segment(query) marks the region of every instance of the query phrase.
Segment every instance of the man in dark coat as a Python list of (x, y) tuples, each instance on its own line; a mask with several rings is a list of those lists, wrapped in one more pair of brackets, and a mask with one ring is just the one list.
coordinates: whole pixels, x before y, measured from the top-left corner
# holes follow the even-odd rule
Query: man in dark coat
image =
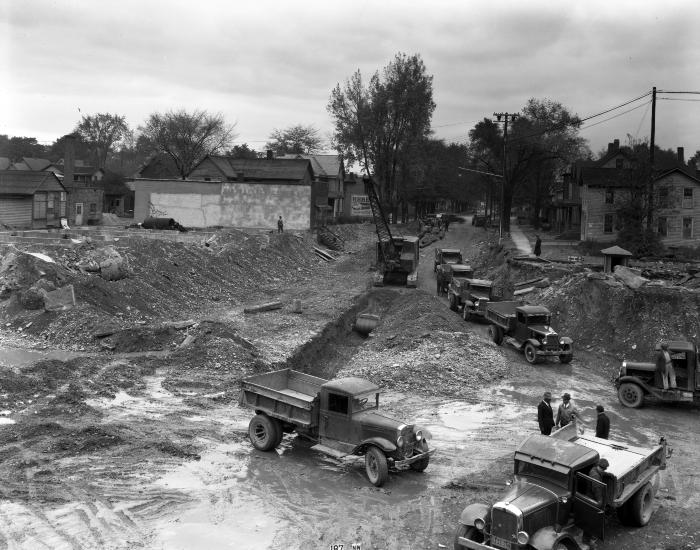
[(596, 432), (595, 436), (599, 438), (608, 439), (609, 435), (610, 427), (610, 421), (607, 415), (605, 414), (603, 405), (596, 405), (597, 417), (596, 428)]
[(541, 434), (550, 436), (554, 423), (553, 411), (551, 405), (551, 392), (545, 392), (541, 401), (538, 405), (538, 423), (540, 428)]
[(536, 235), (536, 239), (534, 247), (534, 254), (538, 257), (540, 256), (541, 252), (541, 240), (539, 236), (540, 235)]

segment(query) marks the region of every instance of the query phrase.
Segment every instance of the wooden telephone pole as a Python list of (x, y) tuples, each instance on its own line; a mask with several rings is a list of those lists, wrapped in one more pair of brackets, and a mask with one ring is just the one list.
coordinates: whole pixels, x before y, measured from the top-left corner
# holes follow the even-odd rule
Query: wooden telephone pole
[(519, 115), (515, 113), (506, 113), (494, 113), (498, 123), (500, 123), (502, 118), (504, 123), (503, 157), (503, 166), (502, 170), (503, 174), (503, 178), (501, 181), (500, 204), (499, 227), (499, 244), (502, 244), (504, 218), (505, 214), (504, 203), (504, 192), (505, 188), (508, 183), (507, 158), (508, 121), (515, 121)]

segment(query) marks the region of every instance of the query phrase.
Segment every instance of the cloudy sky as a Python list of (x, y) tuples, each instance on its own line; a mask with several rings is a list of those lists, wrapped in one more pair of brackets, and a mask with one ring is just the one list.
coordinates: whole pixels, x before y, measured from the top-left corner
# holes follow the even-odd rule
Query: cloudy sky
[[(228, 0), (1, 0), (0, 5), (0, 135), (32, 136), (47, 144), (73, 129), (82, 115), (103, 112), (125, 115), (131, 128), (137, 128), (151, 113), (183, 108), (222, 112), (228, 121), (236, 124), (237, 140), (261, 151), (272, 130), (299, 124), (316, 126), (325, 137), (333, 126), (326, 109), (331, 89), (358, 69), (367, 77), (386, 66), (398, 52), (421, 54), (433, 82), (436, 110), (432, 121), (436, 137), (462, 143), (476, 122), (497, 112), (518, 112), (530, 97), (554, 99), (582, 117), (594, 115), (650, 92), (653, 86), (665, 91), (700, 91), (700, 3), (696, 0), (539, 1), (395, 0)], [(700, 148), (700, 95), (659, 93), (656, 114), (656, 143), (663, 148), (685, 147), (686, 159)], [(596, 153), (614, 139), (647, 138), (650, 134), (651, 109), (649, 96), (588, 122), (581, 132)]]

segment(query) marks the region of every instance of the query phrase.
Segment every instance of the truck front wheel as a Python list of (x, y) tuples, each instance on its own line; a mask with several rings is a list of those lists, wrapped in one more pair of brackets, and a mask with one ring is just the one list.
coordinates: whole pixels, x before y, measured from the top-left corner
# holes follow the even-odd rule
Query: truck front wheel
[(263, 451), (268, 451), (273, 449), (281, 442), (281, 427), (277, 421), (263, 414), (258, 414), (250, 420), (248, 432), (251, 442), (256, 449)]
[(382, 486), (386, 481), (388, 477), (388, 466), (386, 457), (382, 451), (376, 447), (372, 446), (367, 451), (365, 455), (365, 461), (366, 473), (370, 482), (374, 485), (378, 487)]
[(488, 329), (488, 333), (491, 340), (498, 345), (501, 345), (503, 341), (503, 332), (500, 326), (494, 325), (489, 325)]
[(463, 538), (472, 541), (482, 543), (484, 542), (484, 534), (472, 526), (460, 525), (455, 535), (454, 544), (454, 550), (462, 550), (466, 548), (459, 543), (459, 538)]
[(538, 363), (539, 359), (536, 352), (537, 351), (535, 347), (532, 343), (528, 342), (525, 346), (524, 351), (524, 356), (528, 363), (533, 364)]
[(468, 321), (467, 322), (471, 320), (471, 310), (467, 307), (466, 303), (463, 307), (463, 311), (462, 314), (464, 321)]
[(654, 491), (651, 483), (647, 483), (635, 493), (625, 506), (629, 507), (627, 511), (626, 517), (630, 525), (641, 527), (647, 525), (651, 518), (653, 510)]
[[(431, 456), (427, 455), (419, 460), (410, 464), (410, 468), (415, 471), (422, 472), (427, 468), (429, 464), (430, 457)], [(419, 453), (428, 451), (428, 445), (422, 440), (422, 444), (416, 452)]]
[(618, 398), (623, 405), (632, 408), (638, 408), (642, 406), (643, 400), (643, 393), (641, 388), (637, 384), (631, 383), (622, 383), (618, 390)]

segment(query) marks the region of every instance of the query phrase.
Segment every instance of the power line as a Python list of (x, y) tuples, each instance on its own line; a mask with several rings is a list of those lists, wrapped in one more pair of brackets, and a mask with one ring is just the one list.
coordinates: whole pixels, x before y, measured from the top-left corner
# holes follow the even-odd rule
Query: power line
[(700, 100), (700, 99), (695, 99), (679, 98), (675, 98), (657, 97), (657, 100), (675, 101), (694, 102), (699, 102)]
[(649, 102), (639, 105), (623, 112), (597, 122), (589, 124), (579, 129), (583, 130), (590, 128), (614, 119), (640, 108), (651, 104), (651, 100)]

